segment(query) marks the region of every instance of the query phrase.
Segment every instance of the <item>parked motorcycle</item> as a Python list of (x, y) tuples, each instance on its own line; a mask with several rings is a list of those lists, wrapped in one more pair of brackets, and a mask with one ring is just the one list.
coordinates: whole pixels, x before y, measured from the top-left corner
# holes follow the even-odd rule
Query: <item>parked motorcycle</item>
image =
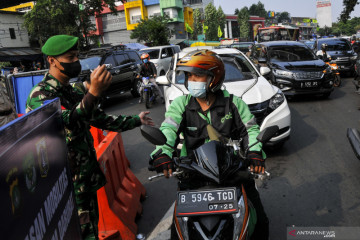
[(142, 96), (145, 103), (145, 105), (147, 109), (151, 107), (156, 100), (158, 93), (156, 88), (152, 82), (150, 81), (149, 77), (142, 77), (143, 96)]
[[(245, 157), (248, 151), (253, 145), (244, 150), (240, 146), (241, 141), (231, 140), (227, 140), (227, 142), (211, 141), (202, 145), (194, 151), (194, 158), (182, 157), (178, 158), (174, 156), (174, 163), (176, 170), (173, 175), (177, 177), (181, 184), (185, 184), (188, 187), (181, 187), (178, 192), (173, 215), (173, 223), (171, 229), (171, 239), (180, 239), (184, 240), (199, 239), (228, 239), (245, 240), (250, 239), (255, 227), (256, 221), (256, 212), (245, 192), (242, 182), (250, 178), (255, 178), (259, 177), (263, 179), (271, 175), (268, 173), (264, 175), (250, 173), (248, 167), (248, 163)], [(141, 133), (147, 140), (155, 145), (161, 145), (166, 144), (166, 138), (159, 129), (144, 125), (141, 128)], [(271, 139), (278, 131), (278, 126), (272, 126), (267, 128), (258, 135), (256, 144), (260, 142), (264, 143)], [(165, 175), (162, 173), (149, 178), (151, 180)], [(213, 135), (209, 130), (209, 136)]]
[(324, 62), (327, 64), (331, 67), (331, 71), (334, 78), (334, 87), (340, 87), (341, 85), (341, 79), (340, 74), (338, 70), (338, 64), (337, 66), (336, 61), (332, 60), (330, 61)]

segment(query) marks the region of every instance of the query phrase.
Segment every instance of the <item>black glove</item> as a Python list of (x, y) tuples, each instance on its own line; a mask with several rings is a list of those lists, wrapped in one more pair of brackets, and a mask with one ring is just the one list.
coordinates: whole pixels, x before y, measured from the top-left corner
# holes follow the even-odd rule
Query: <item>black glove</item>
[(159, 173), (164, 171), (165, 170), (172, 170), (173, 168), (173, 161), (169, 156), (165, 154), (161, 154), (154, 159), (152, 164), (156, 171), (157, 172)]
[(265, 161), (262, 156), (262, 153), (258, 151), (249, 151), (247, 155), (247, 158), (249, 162), (250, 166), (252, 170), (253, 171), (257, 173), (263, 173), (265, 169)]

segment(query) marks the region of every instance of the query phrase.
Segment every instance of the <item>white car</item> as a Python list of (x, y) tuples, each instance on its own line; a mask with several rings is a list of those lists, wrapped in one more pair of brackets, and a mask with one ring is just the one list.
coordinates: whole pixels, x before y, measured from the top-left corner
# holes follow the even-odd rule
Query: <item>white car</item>
[[(260, 127), (260, 131), (270, 126), (277, 125), (279, 128), (279, 132), (265, 146), (277, 148), (281, 147), (286, 140), (289, 139), (291, 128), (291, 116), (287, 101), (284, 95), (280, 89), (270, 84), (262, 75), (269, 73), (270, 69), (266, 67), (261, 67), (259, 72), (252, 62), (241, 52), (236, 49), (225, 48), (219, 49), (211, 49), (222, 58), (225, 66), (225, 79), (223, 87), (231, 93), (243, 99), (248, 105), (257, 122)], [(185, 79), (183, 74), (179, 75), (174, 71), (177, 61), (188, 53), (200, 49), (210, 49), (208, 47), (192, 47), (183, 49), (180, 53), (175, 55), (171, 63), (170, 68), (166, 75), (157, 78), (157, 83), (164, 86), (165, 106), (167, 110), (172, 101), (177, 97), (189, 93), (183, 84)]]

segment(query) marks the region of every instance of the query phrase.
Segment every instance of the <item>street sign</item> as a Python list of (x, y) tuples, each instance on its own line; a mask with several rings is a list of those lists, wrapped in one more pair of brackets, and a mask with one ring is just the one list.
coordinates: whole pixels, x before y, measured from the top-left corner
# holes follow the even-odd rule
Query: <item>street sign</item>
[(37, 239), (81, 239), (80, 228), (71, 177), (67, 161), (67, 150), (61, 116), (61, 106), (58, 98), (0, 128), (0, 192), (1, 196), (0, 205), (0, 231), (2, 239), (22, 239), (26, 240)]

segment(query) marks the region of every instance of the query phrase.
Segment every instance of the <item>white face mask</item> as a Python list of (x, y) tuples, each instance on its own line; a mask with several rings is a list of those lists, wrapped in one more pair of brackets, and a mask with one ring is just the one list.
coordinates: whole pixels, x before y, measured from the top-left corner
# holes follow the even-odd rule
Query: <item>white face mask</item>
[(205, 98), (206, 94), (206, 82), (200, 82), (188, 81), (188, 89), (191, 95), (196, 98)]

